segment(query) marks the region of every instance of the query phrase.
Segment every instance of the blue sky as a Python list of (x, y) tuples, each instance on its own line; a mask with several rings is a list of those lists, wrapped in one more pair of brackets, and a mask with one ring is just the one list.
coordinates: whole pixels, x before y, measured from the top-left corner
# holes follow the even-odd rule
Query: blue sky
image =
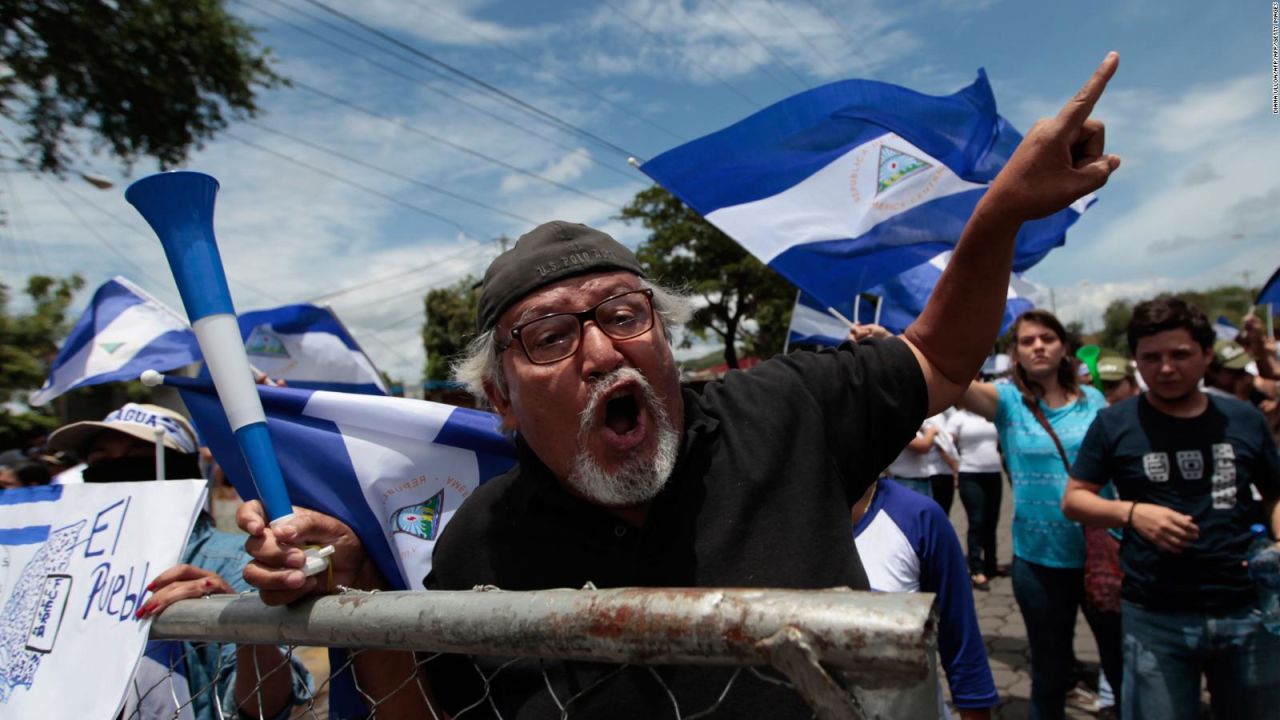
[[(643, 230), (614, 220), (620, 207), (647, 183), (626, 161), (626, 153), (648, 158), (808, 87), (854, 76), (883, 80), (933, 94), (954, 93), (985, 66), (1002, 114), (1022, 131), (1071, 96), (1109, 49), (1121, 52), (1121, 68), (1094, 114), (1107, 123), (1107, 143), (1125, 162), (1061, 248), (1029, 273), (1029, 279), (1052, 293), (1060, 316), (1095, 326), (1107, 301), (1165, 290), (1264, 280), (1280, 262), (1280, 118), (1271, 114), (1269, 2), (908, 2), (877, 0), (612, 0), (605, 2), (469, 2), (465, 0), (321, 0), (369, 30), (303, 0), (235, 1), (227, 7), (254, 25), (295, 87), (264, 94), (263, 113), (192, 154), (188, 167), (212, 173), (222, 182), (215, 225), (237, 306), (243, 310), (322, 298), (332, 304), (379, 366), (401, 380), (416, 380), (422, 367), (421, 298), (426, 288), (483, 272), (502, 234), (514, 238), (539, 221), (565, 218), (603, 227), (631, 246), (645, 239)], [(126, 183), (156, 169), (146, 161), (129, 170), (87, 148), (78, 166), (112, 178), (117, 187), (101, 192), (72, 177), (65, 182), (3, 172), (0, 202), (9, 224), (0, 228), (0, 281), (16, 289), (30, 273), (85, 275), (89, 291), (114, 274), (125, 275), (173, 306), (181, 306), (157, 241), (122, 197)], [(456, 73), (388, 42), (390, 37), (526, 104), (520, 109)], [(21, 131), (0, 123), (8, 138)]]

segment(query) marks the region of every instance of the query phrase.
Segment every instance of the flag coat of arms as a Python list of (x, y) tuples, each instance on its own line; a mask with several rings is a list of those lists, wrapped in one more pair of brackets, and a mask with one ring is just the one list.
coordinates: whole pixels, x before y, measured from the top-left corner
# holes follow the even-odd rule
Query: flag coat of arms
[[(989, 184), (1012, 155), (1022, 136), (997, 114), (994, 96), (983, 70), (973, 84), (948, 97), (927, 96), (902, 87), (866, 80), (847, 80), (815, 88), (779, 102), (731, 126), (668, 151), (641, 166), (642, 170), (769, 266), (828, 307), (834, 307), (952, 248)], [(1095, 199), (1089, 194), (1062, 211), (1023, 226), (1017, 238), (1014, 269), (1023, 272), (1064, 241), (1066, 230)]]
[[(398, 589), (420, 589), (431, 565), (431, 554), (442, 530), (464, 500), (483, 482), (513, 466), (516, 450), (499, 428), (500, 418), (490, 413), (420, 400), (327, 391), (258, 386), (274, 447), (292, 503), (337, 517), (353, 529), (385, 578)], [(206, 381), (168, 376), (164, 384), (178, 387), (200, 435), (244, 499), (259, 497), (212, 385)]]

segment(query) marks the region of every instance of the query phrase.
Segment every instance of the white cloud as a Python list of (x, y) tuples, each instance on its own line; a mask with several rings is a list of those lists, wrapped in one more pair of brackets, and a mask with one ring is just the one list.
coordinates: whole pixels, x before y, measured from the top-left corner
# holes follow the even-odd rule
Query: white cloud
[[(569, 183), (581, 177), (591, 165), (591, 155), (589, 151), (580, 148), (557, 159), (548, 162), (534, 172), (540, 176), (559, 183)], [(535, 183), (536, 179), (525, 175), (515, 174), (508, 174), (502, 179), (500, 187), (505, 194), (524, 189)]]

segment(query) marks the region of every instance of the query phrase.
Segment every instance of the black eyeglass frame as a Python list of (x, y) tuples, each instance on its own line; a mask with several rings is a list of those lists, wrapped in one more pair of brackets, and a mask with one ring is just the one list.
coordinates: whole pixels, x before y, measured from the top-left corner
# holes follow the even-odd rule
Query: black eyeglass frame
[[(519, 340), (519, 345), (527, 358), (532, 364), (547, 365), (557, 363), (575, 354), (580, 347), (585, 328), (585, 323), (589, 320), (595, 322), (605, 335), (616, 340), (625, 340), (638, 337), (653, 328), (656, 313), (653, 306), (653, 298), (654, 292), (652, 288), (641, 288), (616, 294), (606, 298), (590, 308), (577, 312), (564, 312), (552, 313), (528, 320), (512, 327), (509, 331), (511, 338), (497, 347), (496, 354), (503, 353)], [(531, 324), (559, 316), (573, 316), (578, 322), (578, 333), (571, 351), (559, 358), (542, 361), (535, 360), (524, 342), (522, 331)], [(597, 312), (603, 305), (631, 294), (642, 294), (646, 299), (649, 311), (648, 324), (642, 329), (631, 335), (624, 337), (614, 337), (596, 317)]]

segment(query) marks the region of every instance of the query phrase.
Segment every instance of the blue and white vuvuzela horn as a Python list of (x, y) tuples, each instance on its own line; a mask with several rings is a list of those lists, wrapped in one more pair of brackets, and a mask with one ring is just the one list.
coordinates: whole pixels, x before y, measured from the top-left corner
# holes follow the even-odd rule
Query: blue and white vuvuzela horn
[[(213, 211), (219, 184), (215, 178), (199, 172), (177, 171), (149, 175), (129, 185), (124, 197), (137, 209), (159, 237), (198, 342), (228, 420), (272, 525), (288, 520), (294, 513), (269, 436), (265, 416), (242, 340), (213, 229)], [(306, 574), (326, 568), (325, 562), (312, 563), (308, 557)]]

